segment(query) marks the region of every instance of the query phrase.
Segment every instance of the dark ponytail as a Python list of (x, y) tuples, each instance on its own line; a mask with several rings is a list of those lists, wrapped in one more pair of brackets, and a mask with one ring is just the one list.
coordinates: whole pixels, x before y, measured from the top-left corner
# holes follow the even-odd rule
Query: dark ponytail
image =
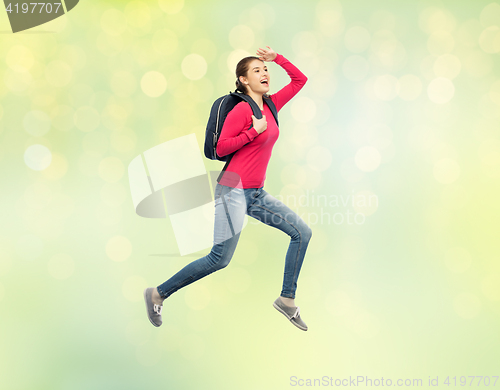
[(236, 90), (246, 94), (247, 90), (247, 87), (243, 84), (240, 82), (239, 78), (238, 78), (235, 83), (236, 87)]

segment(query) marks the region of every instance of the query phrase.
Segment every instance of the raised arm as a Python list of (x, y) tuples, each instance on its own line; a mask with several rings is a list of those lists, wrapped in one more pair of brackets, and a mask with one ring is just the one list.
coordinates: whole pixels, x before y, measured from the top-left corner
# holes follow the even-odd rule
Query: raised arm
[(218, 142), (216, 150), (218, 155), (222, 157), (223, 156), (228, 155), (236, 151), (246, 144), (252, 141), (259, 133), (252, 126), (251, 114), (252, 114), (250, 106), (245, 102), (240, 102), (229, 112), (224, 122)]
[(278, 111), (294, 96), (300, 91), (305, 84), (308, 79), (302, 72), (281, 54), (277, 54), (276, 59), (275, 57), (274, 62), (281, 66), (285, 70), (289, 76), (291, 80), (289, 84), (284, 87), (279, 91), (271, 95), (271, 98), (276, 106)]

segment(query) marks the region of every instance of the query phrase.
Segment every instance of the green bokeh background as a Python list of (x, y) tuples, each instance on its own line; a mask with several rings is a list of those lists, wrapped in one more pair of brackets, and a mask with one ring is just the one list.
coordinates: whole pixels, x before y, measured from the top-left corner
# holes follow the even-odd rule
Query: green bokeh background
[[(368, 376), (372, 379), (422, 379), (423, 388), (438, 375), (441, 389), (447, 376), (499, 376), (500, 276), (498, 233), (500, 186), (500, 3), (489, 1), (273, 1), (265, 2), (164, 0), (157, 2), (81, 2), (65, 16), (22, 33), (11, 34), (6, 13), (0, 13), (0, 190), (1, 197), (0, 256), (0, 378), (2, 390), (27, 389), (73, 390), (88, 389), (288, 389), (292, 379)], [(271, 306), (280, 291), (288, 237), (276, 229), (248, 221), (230, 266), (173, 294), (164, 304), (164, 326), (155, 329), (146, 317), (141, 290), (164, 282), (182, 267), (210, 250), (180, 257), (170, 220), (140, 218), (134, 211), (126, 168), (132, 159), (156, 145), (195, 132), (202, 153), (206, 121), (213, 100), (234, 89), (234, 64), (266, 44), (285, 56), (308, 76), (309, 82), (280, 113), (280, 133), (267, 172), (265, 191), (282, 198), (310, 224), (313, 234), (299, 279), (296, 302), (310, 331), (299, 331)], [(288, 76), (277, 64), (269, 64), (272, 93), (288, 83)], [(349, 201), (319, 206), (311, 202), (321, 196)], [(349, 212), (364, 216), (359, 224), (340, 219)], [(223, 164), (203, 157), (207, 170), (221, 169)], [(320, 214), (339, 215), (335, 222), (314, 220)], [(310, 203), (290, 203), (305, 194)], [(362, 205), (367, 196), (376, 197), (377, 203)]]

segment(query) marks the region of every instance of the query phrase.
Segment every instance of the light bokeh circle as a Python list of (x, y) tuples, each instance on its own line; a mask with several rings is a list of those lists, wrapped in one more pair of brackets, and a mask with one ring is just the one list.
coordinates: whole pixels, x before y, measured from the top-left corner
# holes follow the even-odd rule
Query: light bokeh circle
[(6, 54), (5, 58), (5, 62), (9, 68), (16, 72), (28, 72), (32, 68), (35, 63), (35, 58), (30, 48), (22, 45), (15, 45), (10, 47)]
[[(226, 64), (231, 74), (235, 74), (235, 70), (238, 63), (242, 58), (246, 57), (251, 55), (248, 51), (240, 49), (238, 49), (230, 52), (227, 58)], [(232, 78), (233, 77), (236, 81), (236, 76), (233, 76), (232, 75), (231, 80)]]
[(484, 52), (491, 54), (500, 53), (500, 28), (497, 26), (490, 26), (485, 29), (481, 34), (479, 38), (479, 45)]
[(27, 166), (33, 170), (40, 171), (44, 170), (51, 164), (52, 158), (52, 154), (50, 150), (46, 146), (38, 144), (30, 145), (25, 151), (24, 156), (24, 161)]
[(155, 71), (149, 71), (143, 75), (140, 82), (141, 88), (144, 93), (145, 94), (150, 97), (158, 97), (164, 94), (167, 88), (167, 81), (162, 73)]
[(203, 78), (207, 71), (207, 63), (205, 59), (201, 55), (193, 53), (186, 56), (183, 60), (181, 66), (182, 72), (187, 79), (193, 80), (197, 80)]
[(433, 67), (434, 73), (437, 77), (441, 77), (446, 78), (451, 80), (458, 76), (461, 70), (462, 66), (460, 59), (456, 56), (452, 54), (443, 54), (436, 59)]
[(456, 39), (460, 44), (463, 48), (472, 48), (478, 46), (478, 38), (485, 27), (481, 25), (478, 19), (470, 19), (465, 21), (460, 25), (455, 34)]
[(449, 32), (443, 31), (435, 31), (428, 37), (427, 46), (429, 53), (433, 55), (440, 55), (450, 53), (453, 49), (455, 45), (455, 41), (453, 37)]
[(419, 26), (421, 30), (429, 34), (431, 34), (437, 31), (442, 31), (450, 33), (454, 31), (457, 23), (455, 18), (451, 12), (447, 9), (435, 6), (430, 6), (422, 11), (419, 16)]
[(500, 5), (496, 2), (492, 2), (484, 7), (480, 14), (479, 19), (483, 27), (498, 26), (500, 25)]
[(373, 171), (378, 168), (381, 162), (381, 155), (379, 151), (375, 147), (369, 146), (365, 146), (358, 149), (354, 158), (356, 165), (361, 171), (365, 172), (369, 172)]
[(446, 78), (442, 77), (438, 77), (431, 81), (428, 86), (427, 91), (429, 99), (433, 102), (439, 104), (443, 104), (449, 102), (453, 97), (455, 93), (455, 89), (454, 85), (452, 81)]
[(119, 262), (124, 261), (129, 258), (132, 252), (132, 246), (128, 238), (118, 235), (110, 238), (107, 242), (105, 248), (106, 253), (109, 258), (115, 262)]

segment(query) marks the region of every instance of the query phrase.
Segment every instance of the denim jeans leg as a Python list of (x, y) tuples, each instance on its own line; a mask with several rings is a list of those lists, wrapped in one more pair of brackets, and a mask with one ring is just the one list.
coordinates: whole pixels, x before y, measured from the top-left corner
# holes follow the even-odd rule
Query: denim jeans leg
[(312, 230), (296, 213), (287, 206), (262, 189), (259, 191), (247, 210), (248, 215), (268, 225), (278, 229), (289, 235), (291, 239), (285, 259), (285, 266), (281, 296), (291, 298), (295, 298), (297, 286), (297, 282), (309, 241), (312, 236)]
[(165, 282), (157, 287), (160, 296), (165, 299), (178, 290), (210, 274), (227, 266), (232, 258), (240, 236), (241, 229), (240, 224), (244, 217), (246, 207), (241, 206), (242, 202), (241, 198), (242, 190), (233, 192), (230, 187), (222, 186), (217, 183), (215, 191), (215, 213), (214, 236), (214, 244), (209, 254), (192, 262), (187, 265)]

